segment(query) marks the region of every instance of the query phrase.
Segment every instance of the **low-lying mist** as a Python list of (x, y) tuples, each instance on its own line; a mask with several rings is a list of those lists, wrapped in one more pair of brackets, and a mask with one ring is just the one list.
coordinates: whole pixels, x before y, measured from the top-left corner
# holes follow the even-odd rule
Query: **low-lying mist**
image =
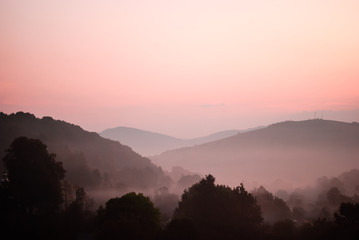
[(203, 175), (209, 173), (215, 176), (219, 183), (228, 185), (233, 187), (242, 182), (250, 188), (258, 187), (262, 185), (267, 189), (274, 192), (280, 189), (291, 191), (296, 188), (310, 184), (320, 176), (336, 176), (349, 169), (358, 168), (359, 144), (359, 125), (355, 123), (346, 123), (316, 119), (299, 122), (286, 122), (275, 124), (265, 128), (245, 133), (241, 133), (231, 137), (193, 147), (184, 148), (166, 152), (151, 158), (154, 163), (159, 165), (166, 169), (170, 169), (174, 166), (180, 166)]
[[(245, 188), (254, 195), (262, 208), (262, 212), (265, 222), (272, 223), (288, 219), (292, 219), (299, 223), (302, 223), (319, 218), (332, 219), (339, 206), (343, 202), (359, 202), (359, 169), (352, 169), (335, 177), (319, 176), (313, 181), (307, 181), (305, 185), (293, 185), (289, 188), (282, 188), (278, 185), (274, 191), (266, 187), (258, 181), (256, 186), (248, 186), (244, 183)], [(133, 188), (125, 189), (117, 188), (119, 189), (91, 189), (87, 190), (88, 194), (94, 199), (94, 210), (100, 205), (104, 205), (108, 199), (121, 196), (130, 192), (138, 192), (150, 197), (156, 207), (159, 208), (162, 214), (163, 221), (168, 221), (171, 217), (174, 211), (178, 206), (178, 202), (185, 190), (201, 180), (200, 176), (196, 174), (190, 174), (189, 172), (179, 168), (176, 168), (167, 174), (173, 178), (173, 183), (169, 188), (165, 187), (159, 188), (137, 189)], [(183, 174), (178, 176), (179, 172)], [(239, 182), (236, 186), (240, 186)]]
[(66, 198), (71, 204), (81, 191), (86, 191), (86, 207), (94, 212), (101, 206), (105, 206), (108, 200), (132, 192), (142, 193), (150, 198), (156, 208), (160, 208), (162, 224), (169, 222), (183, 194), (206, 175), (214, 176), (217, 184), (234, 188), (242, 184), (256, 199), (262, 210), (264, 222), (272, 223), (288, 219), (300, 224), (319, 218), (332, 219), (340, 204), (344, 202), (359, 202), (359, 168), (358, 164), (359, 148), (359, 127), (357, 123), (348, 123), (320, 120), (278, 123), (268, 127), (244, 133), (193, 147), (189, 147), (166, 152), (151, 159), (146, 158), (135, 152), (129, 147), (118, 142), (102, 138), (98, 134), (87, 132), (77, 126), (47, 117), (40, 119), (27, 113), (8, 114), (0, 114), (0, 129), (2, 133), (0, 140), (0, 146), (3, 156), (13, 140), (21, 136), (39, 140), (45, 144), (50, 154), (54, 153), (57, 161), (62, 162), (65, 172)]

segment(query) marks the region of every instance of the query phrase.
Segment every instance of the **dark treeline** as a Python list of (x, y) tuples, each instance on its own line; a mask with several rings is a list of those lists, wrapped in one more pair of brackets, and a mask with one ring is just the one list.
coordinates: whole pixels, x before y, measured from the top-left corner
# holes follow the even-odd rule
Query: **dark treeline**
[[(200, 177), (183, 169), (177, 168), (170, 172), (166, 172), (160, 167), (154, 164), (147, 158), (142, 156), (135, 152), (129, 147), (124, 145), (119, 142), (100, 137), (97, 133), (85, 131), (81, 127), (62, 121), (53, 119), (49, 117), (38, 118), (30, 113), (19, 112), (12, 114), (5, 114), (0, 111), (0, 160), (5, 156), (5, 151), (14, 139), (23, 136), (30, 138), (41, 140), (48, 148), (49, 152), (56, 154), (56, 159), (63, 163), (63, 167), (66, 171), (64, 180), (72, 184), (84, 187), (88, 193), (94, 196), (96, 205), (103, 204), (111, 197), (133, 191), (149, 194), (153, 194), (154, 191), (164, 187), (180, 196), (185, 188), (200, 180)], [(3, 164), (0, 164), (0, 172), (3, 172)]]
[[(36, 118), (33, 114), (20, 112), (8, 115), (0, 112), (0, 158), (4, 157), (4, 151), (15, 138), (22, 136), (38, 139), (45, 143), (50, 151), (56, 154), (58, 161), (61, 161), (66, 171), (65, 179), (71, 183), (83, 186), (90, 191), (110, 191), (114, 190), (122, 192), (126, 192), (130, 189), (135, 189), (140, 191), (165, 186), (169, 187), (172, 183), (171, 179), (165, 175), (161, 168), (155, 165), (147, 158), (143, 157), (136, 153), (129, 147), (121, 144), (121, 143), (100, 137), (97, 133), (84, 131), (81, 127), (59, 120), (55, 120), (50, 117)], [(2, 165), (0, 165), (0, 170), (2, 170)]]
[[(0, 217), (1, 235), (15, 239), (25, 238), (36, 239), (144, 239), (152, 240), (181, 239), (213, 240), (218, 239), (345, 239), (359, 239), (359, 207), (357, 194), (350, 198), (340, 192), (340, 186), (334, 187), (330, 179), (321, 179), (322, 188), (327, 190), (325, 196), (320, 195), (318, 205), (322, 206), (321, 211), (326, 212), (321, 218), (300, 206), (300, 197), (296, 202), (293, 196), (289, 196), (287, 201), (275, 196), (262, 187), (248, 192), (242, 184), (235, 188), (215, 184), (215, 178), (209, 175), (185, 190), (180, 199), (165, 188), (159, 189), (152, 200), (143, 194), (131, 192), (119, 197), (109, 199), (105, 205), (93, 210), (93, 201), (82, 186), (73, 185), (65, 179), (66, 172), (54, 154), (49, 153), (45, 144), (40, 140), (23, 137), (15, 138), (5, 153), (3, 160), (6, 170), (1, 180), (0, 195)], [(349, 182), (358, 182), (348, 173), (342, 178)], [(177, 205), (174, 211), (169, 206)], [(327, 205), (336, 210), (327, 209)], [(353, 185), (355, 193), (357, 185)]]

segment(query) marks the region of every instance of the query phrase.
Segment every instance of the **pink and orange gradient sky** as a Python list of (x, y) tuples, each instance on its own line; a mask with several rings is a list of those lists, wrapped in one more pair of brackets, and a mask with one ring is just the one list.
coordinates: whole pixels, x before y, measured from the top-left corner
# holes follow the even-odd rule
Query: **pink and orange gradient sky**
[(49, 116), (77, 124), (90, 131), (97, 131), (121, 125), (164, 133), (179, 137), (194, 137), (226, 129), (241, 129), (289, 119), (298, 120), (313, 118), (315, 111), (323, 112), (324, 118), (359, 122), (359, 0), (255, 0), (251, 1), (237, 0), (183, 0), (179, 1), (157, 0), (105, 0), (101, 1), (87, 0), (32, 0), (0, 0), (0, 111), (7, 113), (19, 111), (31, 112), (40, 117)]

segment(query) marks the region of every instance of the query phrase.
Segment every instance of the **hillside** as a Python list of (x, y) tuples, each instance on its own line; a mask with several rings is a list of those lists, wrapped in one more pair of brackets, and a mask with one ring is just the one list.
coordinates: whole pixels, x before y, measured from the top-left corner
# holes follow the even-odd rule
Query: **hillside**
[(238, 133), (252, 130), (254, 129), (240, 130), (231, 130), (221, 131), (207, 136), (189, 139), (181, 139), (162, 134), (146, 131), (134, 128), (124, 127), (117, 127), (115, 128), (107, 129), (99, 133), (102, 137), (118, 141), (131, 147), (135, 151), (139, 153), (144, 156), (150, 156), (157, 155), (163, 152), (179, 148), (192, 146), (214, 141), (238, 134)]
[(245, 182), (247, 186), (256, 186), (263, 184), (270, 189), (287, 188), (312, 181), (319, 176), (327, 175), (331, 176), (336, 175), (349, 169), (359, 167), (359, 124), (316, 119), (314, 120), (300, 121), (296, 122), (292, 121), (277, 123), (262, 129), (240, 134), (220, 140), (188, 148), (183, 148), (167, 152), (152, 158), (154, 162), (166, 168), (170, 168), (174, 166), (180, 166), (199, 173), (210, 173), (216, 176), (221, 183), (237, 186), (240, 182)]
[(101, 137), (107, 138), (113, 140), (119, 141), (129, 146), (137, 152), (145, 156), (158, 154), (166, 150), (174, 149), (178, 146), (182, 146), (182, 140), (180, 139), (162, 134), (146, 131), (134, 128), (124, 127), (117, 127), (115, 128), (107, 129), (99, 133)]
[(118, 142), (103, 138), (96, 133), (88, 132), (78, 126), (47, 117), (40, 119), (29, 113), (18, 112), (18, 113), (8, 115), (0, 112), (0, 154), (1, 160), (5, 154), (5, 151), (16, 137), (25, 136), (42, 140), (48, 147), (49, 153), (56, 153), (58, 161), (62, 161), (67, 172), (66, 177), (70, 183), (95, 189), (114, 189), (117, 191), (123, 191), (139, 189), (144, 190), (152, 188), (157, 188), (171, 184), (171, 180), (165, 176), (161, 168), (156, 166), (147, 158), (143, 157), (135, 152), (129, 147)]

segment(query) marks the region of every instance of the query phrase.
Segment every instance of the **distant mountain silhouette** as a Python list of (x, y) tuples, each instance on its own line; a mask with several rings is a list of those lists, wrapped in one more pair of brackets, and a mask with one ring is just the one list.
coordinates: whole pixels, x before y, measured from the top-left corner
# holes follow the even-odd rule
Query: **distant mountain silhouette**
[[(161, 168), (156, 166), (147, 158), (143, 157), (134, 151), (129, 147), (118, 142), (103, 138), (96, 133), (86, 131), (78, 126), (47, 117), (40, 119), (29, 113), (18, 112), (18, 113), (8, 115), (0, 112), (0, 157), (2, 161), (5, 151), (16, 137), (23, 136), (40, 139), (47, 145), (50, 153), (55, 153), (58, 161), (62, 161), (67, 172), (66, 177), (71, 183), (90, 188), (100, 189), (111, 188), (117, 191), (124, 191), (137, 189), (140, 190), (167, 186), (171, 183), (171, 179), (164, 174)], [(0, 164), (1, 169), (4, 164)]]
[[(333, 176), (352, 168), (359, 168), (359, 124), (316, 119), (304, 121), (290, 121), (273, 124), (265, 128), (235, 135), (227, 138), (193, 147), (188, 147), (166, 152), (158, 156), (152, 157), (153, 161), (166, 168), (170, 168), (174, 166), (180, 166), (189, 170), (201, 173), (210, 173), (216, 176), (221, 183), (233, 185), (237, 185), (243, 181), (249, 186), (259, 187), (258, 184), (263, 184), (270, 189), (278, 188), (307, 183), (322, 175)], [(281, 186), (270, 186), (273, 182), (280, 183)]]
[(241, 130), (231, 130), (221, 131), (207, 136), (189, 139), (181, 139), (162, 134), (142, 130), (134, 128), (124, 127), (117, 127), (115, 128), (107, 129), (98, 134), (102, 135), (101, 136), (109, 139), (119, 141), (124, 144), (129, 146), (135, 151), (145, 156), (150, 156), (157, 155), (166, 151), (184, 147), (192, 146), (209, 142), (217, 140), (238, 134), (238, 133), (250, 131), (261, 127), (251, 129)]

